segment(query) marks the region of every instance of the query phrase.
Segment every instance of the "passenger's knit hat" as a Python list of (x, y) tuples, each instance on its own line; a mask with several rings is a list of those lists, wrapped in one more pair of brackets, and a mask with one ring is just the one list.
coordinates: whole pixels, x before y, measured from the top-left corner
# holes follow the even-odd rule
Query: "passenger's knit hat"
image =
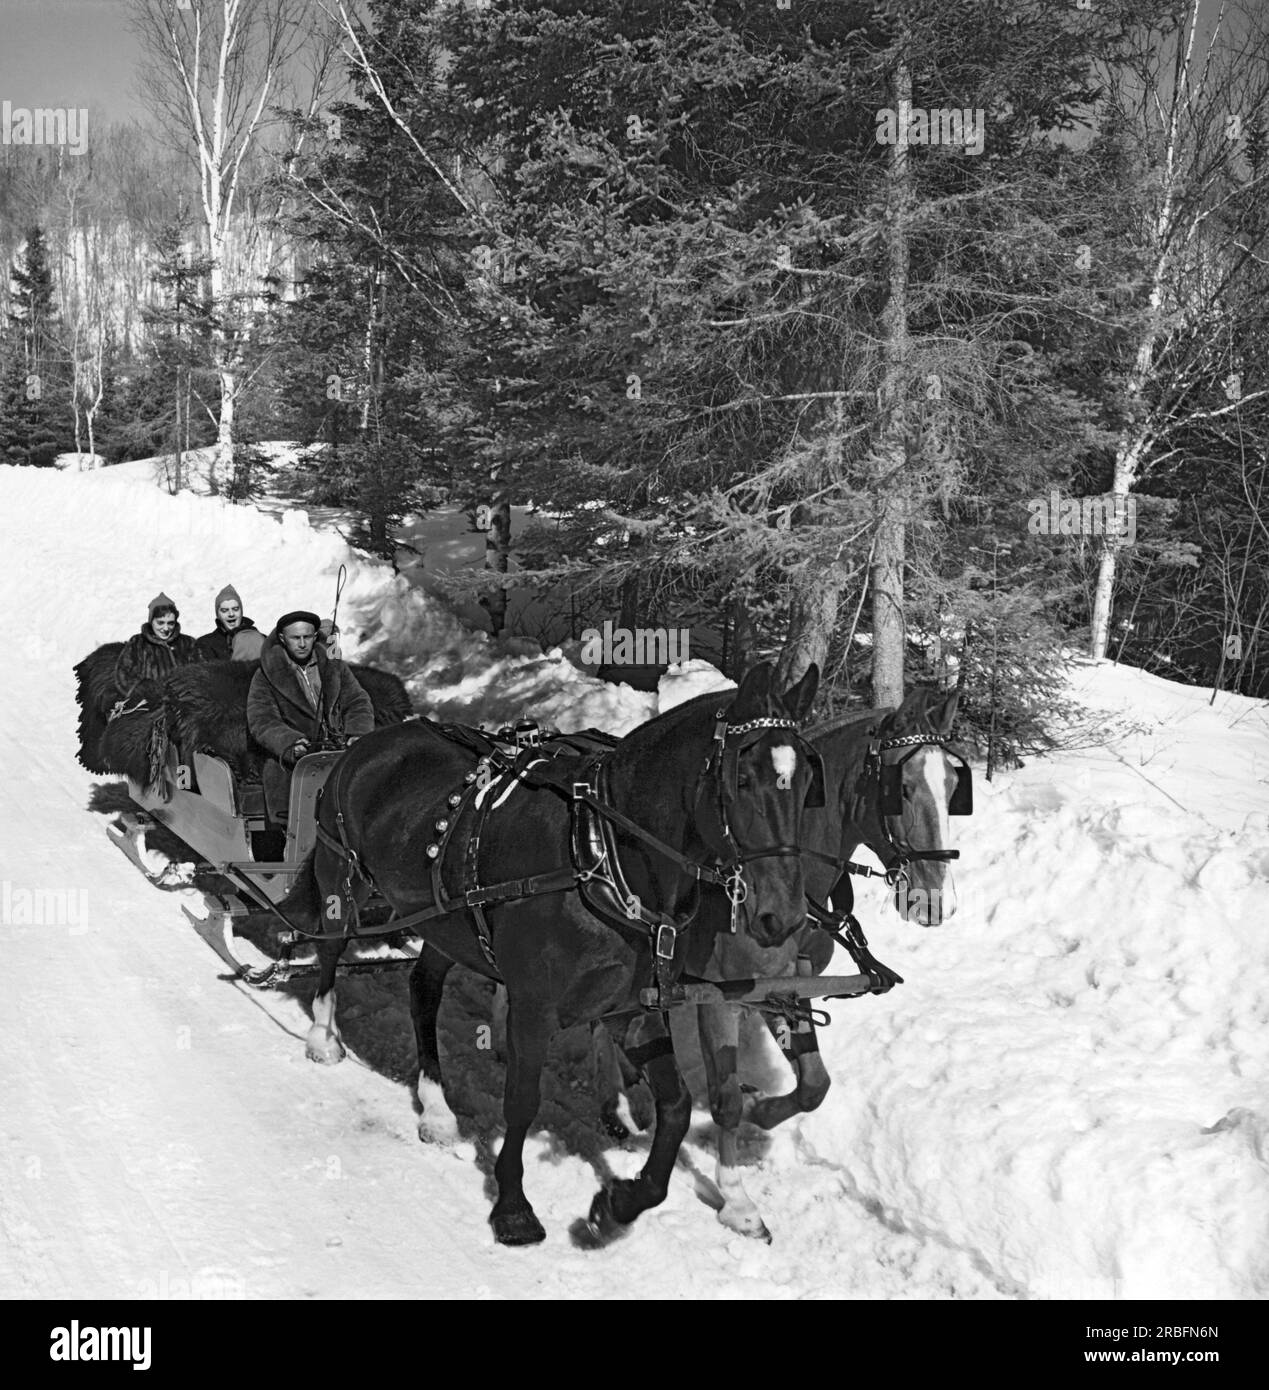
[(285, 614), (278, 620), (275, 631), (280, 635), (291, 623), (304, 622), (309, 624), (316, 630), (320, 625), (320, 620), (317, 614), (303, 610), (296, 610)]
[(242, 602), (240, 595), (232, 585), (226, 585), (216, 596), (214, 602), (214, 610), (217, 611), (222, 603), (228, 600), (232, 600), (238, 603), (241, 608)]
[(171, 609), (174, 615), (179, 619), (179, 612), (173, 600), (162, 591), (150, 601), (148, 608), (148, 621), (152, 622), (157, 611), (164, 609)]

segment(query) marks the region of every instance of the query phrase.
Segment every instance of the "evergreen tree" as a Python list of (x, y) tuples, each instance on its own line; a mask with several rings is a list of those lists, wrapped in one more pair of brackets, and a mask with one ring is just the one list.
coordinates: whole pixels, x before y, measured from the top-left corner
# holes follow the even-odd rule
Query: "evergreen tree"
[(43, 231), (35, 225), (29, 229), (20, 256), (10, 272), (11, 294), (0, 376), (0, 456), (9, 462), (49, 467), (58, 454), (72, 447), (69, 363), (54, 300), (53, 283)]
[[(485, 7), (446, 7), (436, 20), (452, 64), (434, 117), (484, 170), (491, 192), (469, 223), (476, 316), (456, 371), (463, 402), (449, 446), (471, 476), (510, 484), (516, 502), (540, 501), (553, 519), (526, 539), (521, 583), (588, 585), (593, 606), (620, 606), (640, 620), (723, 630), (737, 668), (757, 653), (814, 647), (843, 664), (857, 615), (869, 626), (868, 558), (880, 510), (898, 499), (911, 546), (904, 578), (909, 622), (937, 630), (973, 579), (956, 525), (1022, 527), (1024, 501), (1064, 454), (1087, 440), (1098, 404), (1061, 377), (1091, 295), (1074, 268), (1073, 226), (1086, 167), (1050, 137), (1092, 100), (1091, 61), (1114, 43), (1117, 20), (1026, 5), (951, 14), (941, 4), (800, 3), (788, 13), (769, 5), (500, 1)], [(909, 150), (903, 355), (897, 371), (882, 351), (893, 294), (892, 152), (878, 140), (901, 52), (915, 107), (981, 111), (985, 127), (979, 153), (932, 143)], [(995, 463), (1023, 444), (1025, 465), (1001, 475)]]
[[(406, 511), (426, 506), (448, 482), (435, 415), (445, 402), (436, 371), (461, 342), (464, 326), (465, 268), (453, 249), (455, 217), (461, 211), (437, 170), (417, 159), (410, 139), (368, 90), (365, 73), (350, 73), (355, 101), (339, 105), (309, 132), (312, 154), (292, 168), (291, 176), (304, 192), (289, 227), (308, 244), (313, 261), (280, 331), (286, 404), (302, 441), (326, 445), (314, 484), (318, 501), (354, 507), (365, 516), (352, 539), (389, 559), (397, 549), (393, 530)], [(423, 17), (429, 7), (412, 0), (407, 5), (372, 4), (376, 40), (395, 55), (382, 80), (402, 122), (432, 144), (436, 131), (427, 102), (418, 97), (440, 83), (445, 59)]]
[(121, 375), (116, 423), (112, 432), (113, 447), (125, 458), (167, 455), (172, 490), (180, 490), (185, 484), (184, 454), (190, 449), (207, 446), (216, 439), (216, 404), (219, 380), (212, 362), (209, 340), (211, 308), (202, 291), (206, 270), (206, 258), (188, 255), (183, 226), (178, 220), (166, 224), (157, 238), (152, 280), (164, 292), (162, 305), (142, 312), (149, 332), (144, 351), (130, 361)]

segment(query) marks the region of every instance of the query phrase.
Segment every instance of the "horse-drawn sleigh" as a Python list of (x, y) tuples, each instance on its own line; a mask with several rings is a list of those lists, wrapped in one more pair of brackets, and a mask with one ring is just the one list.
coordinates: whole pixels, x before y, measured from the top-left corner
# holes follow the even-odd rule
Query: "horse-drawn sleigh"
[[(728, 1036), (741, 1004), (781, 1017), (799, 1082), (794, 1103), (770, 1111), (768, 1124), (816, 1103), (806, 1083), (815, 1045), (808, 999), (884, 992), (900, 979), (873, 958), (844, 897), (848, 874), (873, 872), (848, 861), (861, 841), (879, 853), (900, 914), (931, 925), (941, 919), (947, 814), (967, 811), (968, 770), (946, 746), (955, 702), (908, 701), (900, 711), (871, 711), (808, 737), (800, 732), (815, 692), (815, 670), (788, 691), (775, 690), (771, 667), (758, 667), (733, 695), (699, 697), (615, 740), (596, 733), (507, 742), (485, 732), (416, 718), (375, 730), (346, 752), (315, 753), (296, 764), (285, 851), (279, 860), (256, 857), (261, 820), (227, 761), (197, 747), (167, 752), (160, 776), (129, 783), (134, 801), (190, 845), (229, 884), (213, 913), (194, 924), (246, 984), (268, 988), (298, 973), (291, 952), (311, 947), (319, 977), (306, 1051), (316, 1061), (337, 1062), (345, 1055), (336, 1018), (335, 982), (340, 968), (383, 968), (385, 961), (344, 961), (348, 948), (391, 939), (412, 967), (410, 995), (420, 1067), (421, 1136), (434, 1132), (443, 1098), (435, 1024), (446, 974), (456, 962), (507, 986), (506, 1136), (494, 1170), (499, 1195), (490, 1220), (500, 1243), (530, 1243), (544, 1235), (523, 1191), (522, 1146), (538, 1108), (540, 1074), (551, 1033), (575, 1023), (602, 1023), (651, 1088), (657, 1127), (640, 1176), (610, 1183), (594, 1199), (587, 1225), (592, 1239), (609, 1240), (664, 1197), (692, 1105), (673, 1053), (667, 1010), (687, 1004), (701, 1011), (714, 1112), (723, 1130), (719, 1172), (732, 1164), (726, 1146), (742, 1116)], [(233, 931), (260, 912), (280, 921), (279, 959), (261, 968), (248, 967), (234, 954)], [(859, 973), (823, 977), (834, 939), (848, 949)]]

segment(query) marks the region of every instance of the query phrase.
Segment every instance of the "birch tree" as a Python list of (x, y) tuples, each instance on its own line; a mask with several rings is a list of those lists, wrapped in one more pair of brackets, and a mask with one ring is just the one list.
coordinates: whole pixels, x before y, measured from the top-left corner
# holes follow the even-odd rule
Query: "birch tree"
[[(1178, 436), (1204, 422), (1234, 417), (1269, 388), (1255, 386), (1236, 360), (1220, 358), (1229, 341), (1226, 326), (1244, 268), (1264, 259), (1266, 231), (1264, 220), (1252, 235), (1230, 234), (1240, 211), (1264, 199), (1269, 171), (1245, 172), (1246, 143), (1269, 103), (1269, 33), (1258, 14), (1221, 5), (1205, 35), (1203, 0), (1188, 0), (1180, 28), (1142, 27), (1134, 51), (1107, 75), (1109, 98), (1102, 116), (1115, 119), (1122, 138), (1135, 145), (1135, 197), (1143, 197), (1135, 249), (1142, 267), (1141, 308), (1130, 333), (1111, 486), (1117, 515), (1125, 514), (1130, 495), (1156, 466), (1175, 455)], [(1118, 562), (1126, 538), (1111, 533), (1104, 539), (1093, 593), (1090, 650), (1094, 659), (1106, 656)], [(1214, 379), (1226, 382), (1224, 402), (1214, 405), (1196, 388)], [(1106, 193), (1122, 199), (1122, 185)]]
[(220, 477), (230, 477), (234, 442), (235, 403), (241, 388), (225, 278), (234, 217), (249, 159), (289, 94), (299, 55), (312, 38), (314, 18), (321, 12), (306, 0), (131, 0), (133, 24), (143, 46), (145, 89), (168, 134), (176, 139), (195, 167), (206, 254), (209, 258), (208, 293), (213, 313), (212, 347), (220, 391), (216, 442), (210, 480), (214, 491)]

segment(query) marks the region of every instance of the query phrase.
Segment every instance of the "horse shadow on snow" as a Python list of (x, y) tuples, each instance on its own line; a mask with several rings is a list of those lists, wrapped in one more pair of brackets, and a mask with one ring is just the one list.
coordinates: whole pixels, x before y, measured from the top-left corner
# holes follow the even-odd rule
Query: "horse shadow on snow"
[[(473, 1143), (489, 1196), (495, 1195), (493, 1145), (503, 1131), (502, 1103), (506, 1064), (495, 1048), (499, 1041), (493, 1018), (494, 987), (489, 981), (458, 965), (450, 972), (438, 1021), (446, 1098), (458, 1121), (460, 1138)], [(602, 1121), (603, 1087), (595, 1080), (590, 1025), (579, 1025), (554, 1035), (543, 1076), (542, 1104), (536, 1127), (540, 1159), (557, 1165), (575, 1157), (589, 1164), (602, 1187), (616, 1176), (607, 1157), (613, 1150), (646, 1156), (652, 1131), (633, 1132), (623, 1141), (610, 1134)], [(340, 1028), (347, 1048), (367, 1067), (404, 1087), (416, 1116), (422, 1112), (415, 1090), (417, 1063), (407, 984), (408, 970), (339, 978)], [(671, 1015), (676, 1053), (694, 1099), (693, 1121), (677, 1167), (692, 1179), (699, 1200), (718, 1210), (723, 1203), (712, 1178), (698, 1163), (699, 1151), (714, 1152), (716, 1141), (693, 1010), (683, 1008)], [(744, 1019), (742, 1054), (746, 1082), (767, 1091), (788, 1089), (789, 1071), (756, 1015)], [(94, 783), (87, 809), (107, 817), (144, 814), (129, 795), (126, 780)], [(197, 859), (193, 851), (168, 828), (155, 822), (144, 830), (144, 847), (178, 863)], [(265, 920), (247, 923), (239, 936), (266, 955), (276, 956), (276, 928)], [(745, 1156), (759, 1162), (771, 1146), (770, 1134), (745, 1124)], [(303, 977), (272, 992), (295, 1000), (309, 1014), (313, 981)], [(210, 893), (230, 885), (210, 871), (198, 874), (195, 886)]]

